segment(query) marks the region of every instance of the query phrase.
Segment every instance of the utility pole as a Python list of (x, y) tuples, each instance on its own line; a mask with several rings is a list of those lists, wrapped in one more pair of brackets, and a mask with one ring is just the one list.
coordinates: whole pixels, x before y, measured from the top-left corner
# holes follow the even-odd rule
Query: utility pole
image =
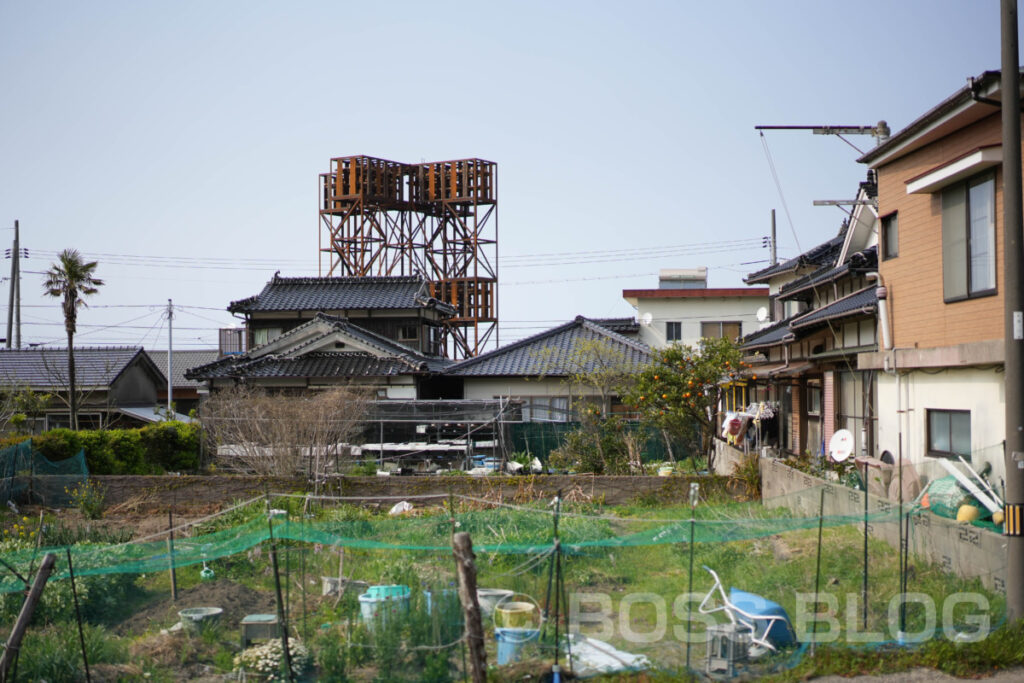
[(173, 373), (173, 346), (172, 342), (173, 310), (172, 300), (168, 299), (167, 311), (168, 325), (168, 344), (167, 367), (167, 418), (169, 421), (172, 417)]
[(776, 214), (775, 209), (771, 209), (771, 234), (770, 257), (770, 262), (773, 266), (777, 264), (777, 242), (776, 219)]
[(19, 258), (20, 254), (19, 233), (19, 220), (14, 221), (14, 238), (10, 257), (12, 261), (10, 281), (8, 318), (7, 323), (6, 348), (11, 349), (14, 342), (16, 328), (17, 340), (13, 347), (20, 349), (21, 343), (20, 298), (20, 269)]
[(1024, 248), (1024, 218), (1022, 212), (1021, 122), (1019, 65), (1016, 0), (1001, 0), (1001, 97), (1004, 205), (1004, 261), (1005, 425), (1004, 459), (1006, 472), (1005, 533), (1007, 537), (1007, 555), (1006, 584), (1008, 621), (1013, 622), (1024, 617), (1024, 533), (1021, 528), (1021, 516), (1024, 511)]

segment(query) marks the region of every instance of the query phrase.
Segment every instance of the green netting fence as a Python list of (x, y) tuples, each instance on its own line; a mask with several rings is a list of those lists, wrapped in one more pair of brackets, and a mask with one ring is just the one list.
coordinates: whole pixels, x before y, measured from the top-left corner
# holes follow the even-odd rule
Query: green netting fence
[(69, 491), (88, 480), (88, 473), (84, 450), (80, 450), (75, 456), (59, 461), (51, 461), (34, 448), (30, 439), (0, 450), (0, 505), (9, 502), (38, 504), (53, 507), (66, 505), (70, 499)]
[[(523, 422), (509, 424), (510, 440), (510, 451), (525, 452), (547, 464), (551, 451), (564, 445), (567, 434), (580, 428), (580, 422)], [(631, 424), (625, 428), (629, 431), (643, 436), (642, 458), (645, 463), (671, 461), (671, 457), (662, 434), (658, 430), (640, 425)], [(677, 460), (683, 460), (689, 457), (689, 448), (683, 443), (675, 439), (672, 444), (672, 455)]]
[[(412, 509), (389, 515), (388, 508), (401, 500), (371, 499), (378, 511), (366, 509), (370, 499), (270, 494), (175, 528), (173, 552), (166, 532), (120, 544), (78, 544), (70, 547), (76, 581), (95, 586), (115, 576), (131, 575), (151, 593), (167, 590), (166, 577), (172, 565), (186, 591), (133, 634), (137, 638), (175, 623), (180, 608), (211, 606), (207, 586), (244, 584), (266, 597), (263, 612), (274, 602), (270, 550), (276, 547), (288, 632), (317, 653), (307, 676), (329, 681), (344, 676), (357, 680), (459, 680), (466, 675), (464, 627), (455, 593), (452, 533), (468, 532), (473, 541), (490, 663), (496, 680), (515, 680), (528, 668), (538, 674), (548, 670), (556, 657), (580, 675), (600, 675), (602, 665), (618, 671), (646, 670), (671, 680), (689, 671), (706, 672), (716, 663), (713, 637), (729, 623), (723, 610), (702, 614), (699, 605), (714, 608), (739, 589), (785, 610), (792, 626), (793, 642), (731, 662), (732, 674), (758, 675), (796, 665), (810, 642), (873, 646), (924, 637), (981, 638), (1002, 619), (1003, 597), (992, 579), (1005, 567), (966, 580), (920, 555), (930, 541), (917, 525), (908, 532), (905, 545), (913, 572), (903, 571), (900, 552), (874, 537), (864, 540), (864, 530), (894, 529), (923, 510), (890, 506), (864, 514), (806, 515), (806, 502), (848, 496), (845, 488), (832, 485), (760, 504), (701, 500), (693, 510), (687, 505), (603, 507), (592, 503), (540, 502), (522, 505), (458, 495), (409, 497)], [(69, 576), (64, 547), (47, 549), (45, 544), (4, 552), (0, 569), (0, 607), (18, 594), (46, 551), (59, 555), (51, 585), (61, 586)], [(396, 593), (384, 615), (367, 612), (374, 585)], [(523, 622), (508, 621), (512, 603), (518, 605)], [(968, 541), (956, 563), (978, 551)], [(897, 597), (917, 595), (904, 610)], [(238, 629), (238, 614), (222, 626)], [(516, 634), (523, 642), (507, 642), (511, 628)], [(722, 578), (719, 594), (710, 569)], [(485, 595), (498, 600), (485, 609)]]

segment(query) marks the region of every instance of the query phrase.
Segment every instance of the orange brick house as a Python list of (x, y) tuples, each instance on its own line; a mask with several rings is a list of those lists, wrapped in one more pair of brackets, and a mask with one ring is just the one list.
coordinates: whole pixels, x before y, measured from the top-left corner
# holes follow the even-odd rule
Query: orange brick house
[(878, 448), (896, 454), (902, 443), (903, 456), (917, 463), (962, 456), (976, 467), (992, 466), (994, 482), (1003, 476), (1004, 401), (1003, 390), (1002, 156), (999, 72), (985, 72), (859, 159), (877, 173), (879, 226), (879, 271), (887, 298), (886, 320), (879, 322), (892, 330), (891, 343), (858, 356), (858, 368), (878, 373)]

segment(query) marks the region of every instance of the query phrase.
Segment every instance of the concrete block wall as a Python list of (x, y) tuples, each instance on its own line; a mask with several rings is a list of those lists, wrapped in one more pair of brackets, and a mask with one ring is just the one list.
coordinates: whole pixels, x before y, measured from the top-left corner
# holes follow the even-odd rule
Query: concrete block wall
[[(1005, 594), (1006, 578), (1006, 542), (1002, 535), (967, 524), (961, 524), (933, 514), (925, 509), (910, 514), (909, 538), (911, 555), (942, 567), (946, 571), (964, 578), (978, 578), (986, 588)], [(819, 514), (822, 486), (824, 490), (824, 515), (852, 516), (863, 515), (865, 504), (863, 491), (851, 489), (834, 482), (828, 482), (790, 467), (775, 459), (761, 459), (762, 501), (767, 507), (786, 507), (798, 515), (815, 516)], [(874, 537), (885, 541), (895, 548), (899, 548), (899, 529), (896, 522), (869, 522), (869, 533)], [(898, 505), (885, 498), (870, 495), (868, 499), (869, 513), (894, 511)]]

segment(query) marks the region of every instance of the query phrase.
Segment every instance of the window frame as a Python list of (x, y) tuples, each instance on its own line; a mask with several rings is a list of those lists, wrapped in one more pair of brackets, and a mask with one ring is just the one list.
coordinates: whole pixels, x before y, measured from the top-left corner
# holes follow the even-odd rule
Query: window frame
[[(712, 339), (726, 338), (732, 341), (743, 335), (742, 325), (742, 321), (730, 320), (710, 320), (708, 321), (701, 321), (700, 326), (701, 338)], [(727, 338), (724, 334), (724, 325), (736, 325), (738, 332), (737, 337)], [(709, 325), (718, 325), (718, 333), (715, 335), (705, 335), (705, 327)]]
[[(823, 408), (823, 388), (820, 380), (808, 380), (805, 388), (806, 396), (806, 405), (805, 407), (807, 416), (812, 417), (821, 417)], [(817, 397), (817, 404), (816, 408), (812, 409), (812, 395)]]
[[(972, 460), (970, 451), (971, 435), (970, 431), (971, 419), (971, 411), (956, 409), (935, 409), (927, 408), (925, 420), (926, 444), (926, 455), (930, 457), (940, 457), (955, 460), (958, 456), (969, 462)], [(949, 431), (948, 436), (950, 448), (953, 449), (953, 415), (966, 415), (968, 419), (968, 453), (962, 453), (951, 450), (947, 451), (937, 450), (934, 446), (932, 436), (932, 416), (943, 414), (949, 417)]]
[[(945, 240), (947, 231), (944, 202), (947, 194), (955, 190), (962, 190), (964, 194), (963, 224), (955, 227), (964, 239), (964, 263), (959, 265), (964, 268), (965, 294), (947, 294), (945, 283), (946, 264), (945, 242), (942, 246), (943, 290), (943, 299), (945, 304), (996, 295), (998, 290), (998, 261), (997, 257), (998, 231), (998, 218), (996, 210), (996, 172), (990, 169), (960, 181), (945, 186), (938, 190), (942, 220), (942, 239)], [(992, 250), (990, 261), (993, 277), (993, 287), (975, 291), (971, 290), (972, 272), (971, 209), (970, 196), (971, 189), (987, 182), (991, 183), (992, 212), (990, 225)]]
[(665, 337), (667, 342), (682, 341), (682, 321), (666, 321), (665, 326)]
[(890, 260), (898, 257), (899, 253), (899, 237), (898, 212), (893, 212), (881, 218), (881, 230), (880, 249), (882, 260)]

